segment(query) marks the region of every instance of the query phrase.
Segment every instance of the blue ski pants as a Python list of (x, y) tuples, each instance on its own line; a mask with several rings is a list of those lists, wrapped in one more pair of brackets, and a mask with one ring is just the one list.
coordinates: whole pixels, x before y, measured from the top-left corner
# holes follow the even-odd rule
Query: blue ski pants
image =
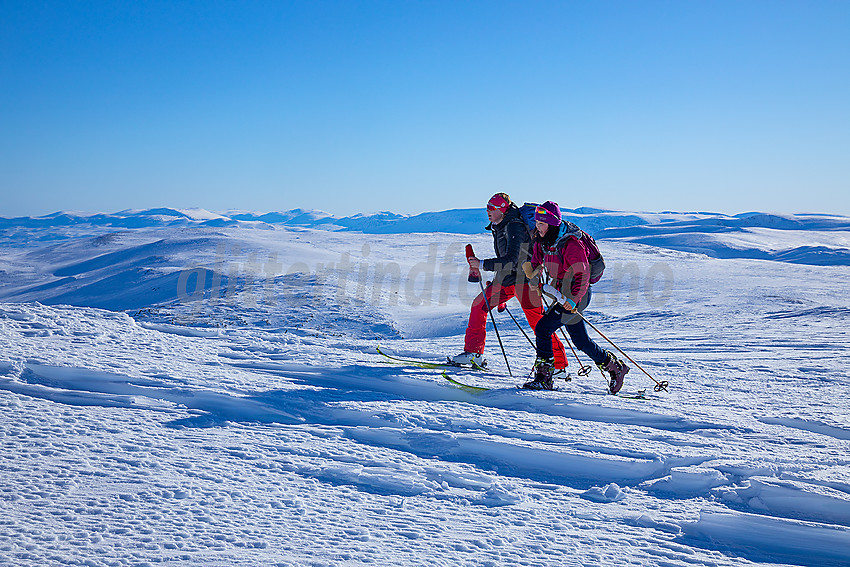
[[(535, 335), (537, 356), (543, 358), (553, 358), (552, 336), (561, 326), (565, 326), (571, 340), (576, 347), (587, 355), (597, 364), (603, 364), (607, 357), (606, 351), (599, 347), (589, 336), (584, 321), (574, 313), (570, 313), (558, 305), (548, 311), (538, 322), (535, 328)], [(585, 297), (579, 304), (579, 310), (583, 311), (590, 302), (590, 289)]]

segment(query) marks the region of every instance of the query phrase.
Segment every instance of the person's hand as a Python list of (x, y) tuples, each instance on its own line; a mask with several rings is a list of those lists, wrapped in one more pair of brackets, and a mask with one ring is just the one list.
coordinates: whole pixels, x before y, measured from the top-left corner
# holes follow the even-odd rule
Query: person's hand
[(540, 275), (542, 271), (542, 265), (535, 269), (532, 266), (530, 262), (526, 262), (522, 265), (522, 269), (527, 280), (527, 284), (536, 291), (538, 295), (542, 295), (540, 290), (541, 284)]
[(531, 262), (526, 261), (521, 265), (522, 269), (528, 280), (539, 280), (539, 277), (542, 271), (542, 265), (538, 266), (537, 268), (533, 268)]
[(481, 262), (478, 258), (473, 256), (473, 257), (468, 258), (468, 261), (470, 268), (475, 269), (480, 269)]
[(566, 296), (549, 284), (544, 284), (542, 287), (542, 292), (551, 297), (558, 303), (562, 305), (564, 309), (570, 312), (576, 312), (576, 303), (570, 298)]

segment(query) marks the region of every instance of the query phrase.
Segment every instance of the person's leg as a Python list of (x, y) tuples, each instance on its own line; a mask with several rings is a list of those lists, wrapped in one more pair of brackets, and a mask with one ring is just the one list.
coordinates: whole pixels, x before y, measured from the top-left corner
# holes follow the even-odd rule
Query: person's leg
[[(554, 368), (559, 369), (566, 368), (568, 364), (564, 346), (558, 337), (556, 331), (551, 334), (552, 351), (554, 358)], [(524, 311), (527, 321), (536, 334), (536, 328), (544, 313), (542, 308), (531, 308)]]
[[(517, 296), (520, 302), (527, 320), (532, 329), (536, 331), (536, 327), (539, 321), (544, 316), (544, 309), (541, 301), (539, 295), (535, 298), (532, 294), (538, 293), (528, 285), (521, 286), (517, 284), (516, 288)], [(568, 365), (564, 346), (558, 338), (554, 331), (551, 336), (552, 338), (552, 349), (554, 357), (554, 365), (555, 369), (564, 369)]]
[(533, 371), (534, 379), (523, 384), (523, 388), (535, 390), (550, 390), (554, 389), (553, 376), (554, 368), (552, 335), (561, 325), (560, 314), (557, 310), (553, 310), (541, 317), (535, 327), (535, 333), (537, 357)]
[(556, 330), (561, 326), (560, 314), (557, 310), (553, 310), (542, 316), (537, 322), (534, 329), (536, 344), (536, 353), (538, 358), (551, 359), (554, 357), (554, 353), (552, 337)]
[[(470, 312), (468, 324), (465, 335), (464, 352), (483, 353), (486, 341), (486, 325), (488, 317), (487, 305), (495, 309), (499, 303), (505, 302), (513, 296), (514, 290), (513, 286), (505, 287), (489, 285), (485, 288), (484, 294), (479, 293), (473, 301)], [(498, 287), (498, 290), (493, 289)]]
[(567, 331), (574, 345), (580, 350), (586, 354), (597, 364), (603, 364), (607, 358), (607, 352), (601, 348), (589, 337), (585, 324), (583, 320), (579, 320), (577, 323), (566, 326)]
[(601, 348), (593, 341), (589, 338), (583, 319), (574, 325), (567, 325), (567, 330), (575, 345), (589, 356), (597, 365), (609, 378), (609, 391), (613, 394), (617, 393), (623, 386), (624, 378), (630, 369), (624, 362), (620, 360), (610, 351)]
[(609, 391), (615, 394), (622, 388), (624, 377), (629, 371), (629, 367), (622, 362), (610, 351), (603, 349), (589, 337), (585, 322), (580, 314), (585, 310), (591, 300), (591, 291), (589, 290), (577, 307), (579, 313), (565, 313), (562, 321), (566, 327), (571, 339), (577, 348), (589, 356), (603, 372), (608, 374), (610, 379), (609, 386)]

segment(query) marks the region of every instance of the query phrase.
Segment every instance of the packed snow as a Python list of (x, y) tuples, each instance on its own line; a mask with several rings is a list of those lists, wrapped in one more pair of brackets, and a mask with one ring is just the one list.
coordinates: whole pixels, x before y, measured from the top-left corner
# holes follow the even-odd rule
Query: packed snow
[(494, 313), (514, 377), (510, 377), (491, 326), (488, 331), (488, 373), (454, 371), (456, 379), (493, 389), (477, 394), (453, 386), (436, 370), (393, 362), (376, 352), (436, 362), (461, 350), (470, 302), (480, 288), (467, 282), (463, 246), (470, 242), (482, 258), (493, 252), (483, 210), (468, 210), (408, 216), (386, 213), (340, 218), (318, 211), (260, 213), (159, 209), (106, 214), (59, 213), (38, 218), (0, 219), (0, 476), (0, 565), (74, 565), (513, 565), (850, 565), (850, 390), (847, 367), (850, 309), (850, 218), (820, 215), (716, 215), (709, 213), (625, 213), (578, 208), (568, 213), (595, 233), (608, 266), (585, 316), (655, 378), (670, 381), (669, 393), (653, 391), (653, 381), (633, 365), (623, 392), (646, 391), (647, 400), (610, 396), (599, 371), (578, 377), (578, 364), (570, 354), (571, 380), (552, 393), (516, 390), (534, 359), (521, 309), (513, 299), (505, 313)]

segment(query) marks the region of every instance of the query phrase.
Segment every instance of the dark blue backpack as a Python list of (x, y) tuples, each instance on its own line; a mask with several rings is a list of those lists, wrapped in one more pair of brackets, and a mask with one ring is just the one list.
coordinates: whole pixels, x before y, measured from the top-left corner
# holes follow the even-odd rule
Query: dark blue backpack
[(534, 203), (525, 203), (519, 208), (520, 216), (526, 224), (529, 234), (533, 236), (534, 231), (536, 227), (534, 218), (536, 209), (539, 205)]

